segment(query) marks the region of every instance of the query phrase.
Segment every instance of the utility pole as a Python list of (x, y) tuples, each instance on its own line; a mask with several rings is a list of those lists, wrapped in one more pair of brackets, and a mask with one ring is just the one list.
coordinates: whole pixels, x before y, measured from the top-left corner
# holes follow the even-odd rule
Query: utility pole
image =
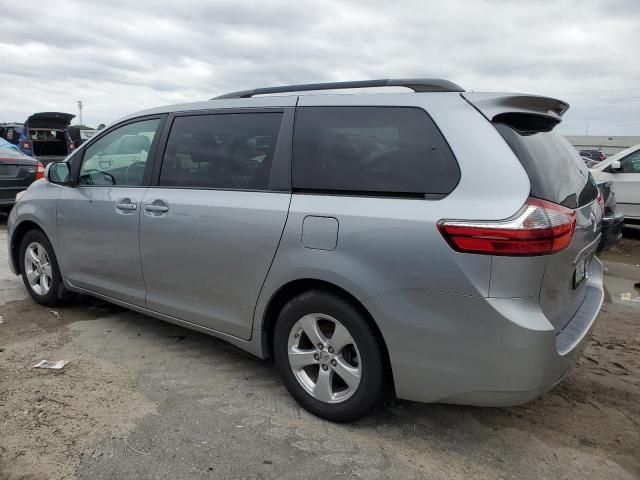
[(84, 126), (82, 116), (83, 103), (80, 99), (77, 103), (79, 114), (79, 124)]

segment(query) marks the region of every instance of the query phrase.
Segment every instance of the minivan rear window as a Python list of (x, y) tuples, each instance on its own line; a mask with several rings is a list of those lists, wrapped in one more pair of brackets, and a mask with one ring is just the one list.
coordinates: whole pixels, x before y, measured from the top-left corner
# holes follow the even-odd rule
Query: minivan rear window
[(460, 171), (454, 156), (439, 130), (426, 112), (420, 108), (394, 107), (303, 107), (296, 110), (294, 137), (293, 180), (294, 190), (378, 195), (421, 197), (430, 194), (445, 195), (451, 192), (459, 182)]
[(596, 184), (587, 167), (576, 151), (566, 139), (553, 131), (521, 132), (505, 124), (494, 123), (494, 125), (518, 158), (528, 175), (531, 183), (531, 195), (535, 197), (553, 202), (571, 208), (578, 208), (591, 202), (597, 198), (598, 192)]

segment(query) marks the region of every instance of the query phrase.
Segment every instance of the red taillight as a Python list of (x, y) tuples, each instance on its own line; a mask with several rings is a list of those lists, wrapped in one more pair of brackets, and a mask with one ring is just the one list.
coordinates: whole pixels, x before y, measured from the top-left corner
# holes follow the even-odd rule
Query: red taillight
[(44, 178), (44, 167), (42, 163), (40, 162), (38, 162), (36, 168), (35, 180), (38, 180)]
[(445, 239), (453, 249), (460, 252), (507, 256), (528, 256), (552, 254), (565, 249), (571, 243), (576, 223), (576, 214), (574, 210), (543, 200), (530, 197), (521, 211), (510, 219), (499, 221), (451, 221), (447, 220), (439, 222), (438, 228)]
[(606, 156), (603, 154), (605, 153), (599, 152), (600, 160), (602, 161), (606, 159)]
[(27, 141), (23, 141), (25, 142), (22, 142), (22, 148), (27, 149), (31, 149), (32, 147), (31, 142)]

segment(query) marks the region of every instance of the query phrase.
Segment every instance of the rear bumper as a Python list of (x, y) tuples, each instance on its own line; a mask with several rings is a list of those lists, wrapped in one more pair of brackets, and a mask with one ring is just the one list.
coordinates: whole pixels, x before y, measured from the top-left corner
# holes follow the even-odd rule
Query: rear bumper
[(603, 301), (602, 264), (596, 259), (591, 263), (585, 300), (563, 330), (558, 333), (542, 312), (537, 297), (517, 298), (490, 298), (468, 297), (421, 290), (400, 290), (369, 299), (365, 304), (377, 321), (388, 347), (397, 396), (404, 399), (425, 402), (438, 402), (490, 406), (504, 406), (521, 404), (534, 399), (551, 389), (566, 376), (584, 348)]
[(619, 241), (622, 236), (623, 227), (625, 219), (624, 215), (620, 213), (616, 213), (614, 214), (603, 218), (601, 226), (601, 239), (597, 250), (598, 252), (609, 249)]
[(8, 188), (4, 187), (0, 187), (0, 206), (10, 206), (15, 204), (16, 199), (16, 195), (20, 192), (26, 190), (27, 186), (20, 186), (18, 187), (10, 187)]

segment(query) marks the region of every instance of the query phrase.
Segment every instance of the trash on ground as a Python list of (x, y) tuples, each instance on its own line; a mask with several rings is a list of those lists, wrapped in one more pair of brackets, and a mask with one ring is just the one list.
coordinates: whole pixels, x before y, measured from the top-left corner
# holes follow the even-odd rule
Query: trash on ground
[(49, 313), (51, 313), (56, 319), (61, 320), (62, 318), (58, 311), (51, 310)]
[(0, 324), (1, 324), (5, 323), (3, 321), (3, 317), (4, 316), (0, 315)]
[(629, 301), (633, 302), (640, 303), (640, 296), (632, 296), (631, 292), (621, 293), (620, 296), (621, 300), (625, 301)]
[(32, 368), (58, 369), (62, 369), (68, 362), (69, 361), (63, 360), (55, 361), (47, 360), (42, 360)]

